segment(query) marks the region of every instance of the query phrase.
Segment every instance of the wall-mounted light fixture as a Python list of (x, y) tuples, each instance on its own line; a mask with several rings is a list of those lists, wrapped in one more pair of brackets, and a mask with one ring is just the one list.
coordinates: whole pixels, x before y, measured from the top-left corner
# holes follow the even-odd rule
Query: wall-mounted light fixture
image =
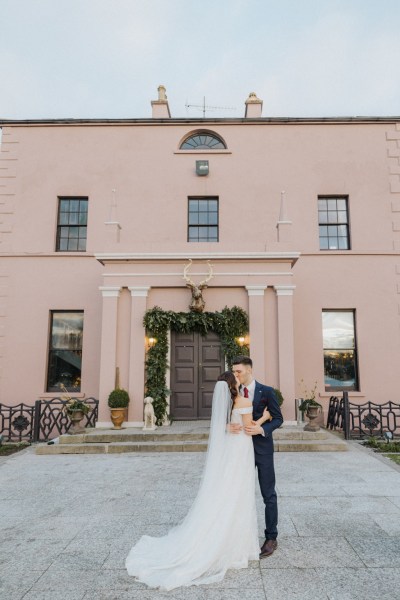
[(237, 338), (236, 339), (236, 340), (239, 346), (242, 347), (244, 346), (245, 342), (245, 337), (241, 336)]
[(205, 176), (209, 174), (209, 161), (207, 160), (196, 160), (196, 174), (199, 176)]
[(154, 337), (149, 337), (148, 340), (148, 345), (150, 348), (155, 347), (153, 346), (157, 343), (157, 339)]

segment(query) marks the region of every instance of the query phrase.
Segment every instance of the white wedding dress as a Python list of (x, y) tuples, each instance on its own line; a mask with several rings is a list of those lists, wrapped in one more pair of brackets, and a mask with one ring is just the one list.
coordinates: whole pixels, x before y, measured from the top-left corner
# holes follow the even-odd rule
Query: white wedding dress
[[(221, 581), (229, 568), (238, 569), (248, 567), (248, 560), (259, 560), (259, 547), (255, 499), (255, 465), (252, 438), (243, 432), (232, 434), (226, 432), (227, 416), (230, 412), (231, 400), (228, 386), (224, 380), (216, 383), (214, 391), (209, 443), (203, 475), (198, 493), (187, 515), (181, 524), (171, 529), (167, 535), (161, 538), (143, 536), (130, 551), (126, 561), (128, 574), (151, 587), (169, 590), (182, 586), (198, 585)], [(252, 412), (252, 407), (232, 410), (231, 423), (242, 423), (241, 414)]]

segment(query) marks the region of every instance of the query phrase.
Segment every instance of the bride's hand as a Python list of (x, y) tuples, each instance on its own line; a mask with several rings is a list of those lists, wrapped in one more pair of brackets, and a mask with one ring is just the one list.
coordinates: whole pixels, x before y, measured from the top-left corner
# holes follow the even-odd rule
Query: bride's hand
[(266, 407), (263, 412), (263, 418), (266, 420), (271, 420), (272, 418), (270, 413)]
[(239, 434), (240, 432), (243, 428), (240, 424), (236, 423), (230, 423), (228, 424), (226, 429), (228, 433)]

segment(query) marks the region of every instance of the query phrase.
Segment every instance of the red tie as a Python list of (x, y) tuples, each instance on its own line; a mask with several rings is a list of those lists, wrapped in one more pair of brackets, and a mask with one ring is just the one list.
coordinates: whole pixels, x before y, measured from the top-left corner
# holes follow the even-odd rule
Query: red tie
[(248, 388), (246, 387), (244, 387), (244, 398), (249, 398)]

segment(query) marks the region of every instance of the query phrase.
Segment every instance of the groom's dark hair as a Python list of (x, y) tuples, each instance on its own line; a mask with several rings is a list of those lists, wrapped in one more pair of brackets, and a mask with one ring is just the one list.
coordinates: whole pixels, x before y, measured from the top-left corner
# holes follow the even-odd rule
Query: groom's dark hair
[(247, 365), (251, 367), (253, 367), (253, 363), (251, 358), (248, 356), (243, 355), (239, 355), (232, 360), (232, 365), (243, 364), (243, 365)]

